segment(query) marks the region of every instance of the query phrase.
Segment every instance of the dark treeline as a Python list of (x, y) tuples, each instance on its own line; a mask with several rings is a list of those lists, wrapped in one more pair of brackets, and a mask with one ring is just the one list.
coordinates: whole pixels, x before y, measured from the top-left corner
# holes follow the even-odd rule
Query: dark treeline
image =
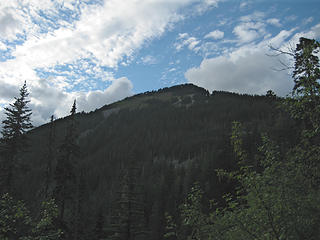
[[(26, 85), (21, 88), (19, 98), (6, 109), (9, 114), (3, 125), (1, 145), (1, 186), (0, 239), (127, 239), (317, 239), (320, 219), (319, 206), (319, 191), (316, 184), (319, 179), (319, 95), (319, 61), (314, 53), (320, 47), (317, 41), (301, 38), (295, 53), (296, 62), (294, 76), (295, 86), (292, 97), (283, 99), (275, 96), (271, 90), (264, 96), (246, 95), (217, 91), (211, 93), (190, 83), (134, 96), (88, 113), (76, 113), (76, 101), (68, 117), (56, 120), (27, 132), (31, 128)], [(16, 114), (10, 115), (20, 106), (25, 111)], [(16, 128), (17, 116), (26, 116), (20, 122)], [(295, 204), (302, 207), (301, 211), (292, 209)], [(290, 193), (295, 200), (288, 199)], [(281, 196), (279, 188), (284, 191)]]

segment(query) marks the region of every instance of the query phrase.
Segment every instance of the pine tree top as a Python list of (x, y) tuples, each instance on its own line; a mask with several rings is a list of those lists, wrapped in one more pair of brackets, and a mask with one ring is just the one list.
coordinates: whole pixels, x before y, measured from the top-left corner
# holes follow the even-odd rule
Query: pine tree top
[(31, 109), (29, 109), (27, 105), (30, 101), (27, 97), (29, 96), (29, 91), (28, 93), (26, 82), (24, 84), (21, 88), (19, 97), (14, 97), (15, 101), (13, 104), (9, 104), (9, 107), (4, 107), (6, 119), (2, 121), (3, 125), (2, 134), (4, 139), (11, 139), (19, 137), (33, 127), (31, 120), (31, 116), (32, 114)]
[(70, 110), (71, 115), (75, 115), (76, 113), (76, 99), (75, 99), (73, 104), (72, 107), (71, 112)]

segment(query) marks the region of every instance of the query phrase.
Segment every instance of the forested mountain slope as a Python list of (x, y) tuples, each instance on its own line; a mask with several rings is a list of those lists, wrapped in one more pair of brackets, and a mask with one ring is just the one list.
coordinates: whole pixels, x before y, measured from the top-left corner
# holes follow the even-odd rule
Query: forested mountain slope
[[(232, 121), (238, 121), (244, 124), (244, 145), (249, 154), (251, 163), (258, 169), (254, 156), (261, 141), (260, 134), (265, 133), (281, 143), (283, 148), (291, 144), (287, 139), (298, 139), (292, 129), (296, 127), (294, 122), (278, 108), (278, 98), (271, 96), (254, 96), (215, 91), (211, 94), (206, 90), (190, 84), (186, 84), (137, 95), (87, 113), (79, 113), (75, 115), (77, 134), (77, 143), (80, 148), (80, 153), (74, 162), (74, 170), (82, 179), (70, 189), (74, 201), (66, 201), (65, 228), (71, 229), (72, 209), (77, 196), (81, 199), (81, 226), (83, 239), (96, 239), (97, 234), (106, 238), (112, 231), (112, 220), (122, 189), (121, 181), (125, 178), (124, 169), (134, 172), (139, 199), (143, 206), (144, 228), (151, 239), (161, 239), (165, 230), (165, 211), (178, 218), (178, 206), (182, 202), (193, 183), (197, 181), (205, 191), (205, 200), (216, 199), (223, 205), (222, 195), (235, 187), (233, 182), (219, 181), (214, 170), (219, 168), (231, 170), (236, 168), (235, 158), (230, 141)], [(32, 209), (37, 209), (43, 198), (44, 181), (47, 163), (48, 138), (51, 126), (54, 126), (55, 139), (53, 144), (54, 156), (50, 172), (49, 192), (53, 194), (56, 182), (55, 172), (59, 150), (65, 136), (69, 118), (55, 120), (53, 125), (47, 124), (34, 129), (28, 133), (30, 146), (28, 151), (20, 157), (29, 169), (14, 180), (20, 198), (25, 199)], [(97, 230), (97, 224), (103, 226)]]

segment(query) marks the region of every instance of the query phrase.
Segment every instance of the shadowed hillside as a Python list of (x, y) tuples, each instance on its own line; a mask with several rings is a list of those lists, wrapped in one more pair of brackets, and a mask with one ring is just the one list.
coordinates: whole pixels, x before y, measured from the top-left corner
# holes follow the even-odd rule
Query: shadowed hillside
[[(214, 170), (218, 168), (231, 170), (235, 168), (235, 158), (230, 142), (231, 126), (233, 121), (241, 121), (244, 127), (244, 143), (253, 165), (258, 169), (258, 164), (253, 160), (260, 142), (260, 133), (264, 132), (271, 135), (285, 147), (292, 144), (283, 139), (297, 139), (291, 129), (294, 123), (276, 107), (277, 98), (272, 97), (243, 95), (216, 91), (210, 94), (206, 90), (190, 84), (186, 84), (136, 95), (106, 106), (89, 113), (79, 113), (75, 115), (77, 130), (77, 143), (80, 147), (80, 154), (75, 160), (75, 171), (82, 175), (81, 188), (81, 213), (84, 239), (92, 239), (97, 221), (103, 221), (102, 234), (106, 237), (111, 234), (112, 218), (122, 188), (121, 181), (125, 178), (124, 171), (135, 169), (135, 184), (139, 185), (139, 201), (143, 204), (144, 228), (150, 239), (161, 239), (165, 230), (165, 211), (178, 218), (178, 205), (181, 204), (192, 184), (197, 181), (205, 191), (205, 200), (216, 198), (220, 205), (225, 205), (221, 198), (224, 193), (232, 191), (235, 185), (231, 182), (220, 182)], [(50, 123), (29, 131), (30, 146), (29, 151), (21, 156), (28, 168), (15, 183), (21, 198), (26, 200), (32, 209), (37, 209), (43, 197), (47, 145)], [(54, 156), (49, 191), (53, 192), (55, 187), (54, 171), (59, 154), (58, 150), (66, 133), (69, 117), (54, 121), (55, 137)], [(71, 228), (72, 204), (66, 203), (66, 229)]]

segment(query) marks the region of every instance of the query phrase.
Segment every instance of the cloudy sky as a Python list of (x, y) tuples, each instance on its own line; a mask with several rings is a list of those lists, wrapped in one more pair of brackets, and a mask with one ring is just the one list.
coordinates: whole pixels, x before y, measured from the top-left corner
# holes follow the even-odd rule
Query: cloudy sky
[[(66, 116), (71, 107), (73, 99), (77, 98), (78, 110), (90, 111), (112, 102), (134, 94), (188, 82), (211, 90), (222, 90), (253, 94), (265, 94), (270, 88), (279, 95), (286, 95), (293, 86), (288, 71), (276, 71), (282, 68), (277, 57), (270, 57), (269, 45), (286, 50), (295, 45), (301, 36), (318, 39), (320, 35), (320, 4), (317, 0), (153, 0), (0, 0), (0, 119), (4, 117), (3, 107), (12, 101), (25, 80), (30, 92), (34, 124), (38, 125), (47, 121), (52, 114), (58, 117)], [(282, 56), (282, 60), (290, 65), (290, 60)]]

